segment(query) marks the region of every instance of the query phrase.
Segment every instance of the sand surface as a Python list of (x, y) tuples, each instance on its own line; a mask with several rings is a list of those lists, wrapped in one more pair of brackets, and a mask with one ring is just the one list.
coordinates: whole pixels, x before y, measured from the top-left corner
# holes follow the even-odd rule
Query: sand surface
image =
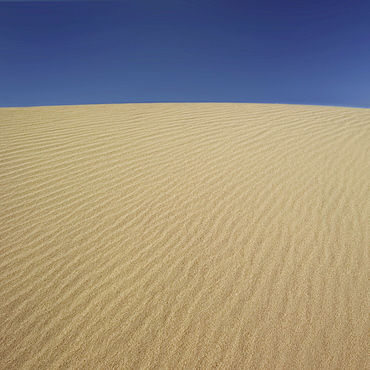
[(370, 369), (370, 109), (291, 105), (172, 103), (41, 107), (0, 109), (0, 369), (338, 369)]

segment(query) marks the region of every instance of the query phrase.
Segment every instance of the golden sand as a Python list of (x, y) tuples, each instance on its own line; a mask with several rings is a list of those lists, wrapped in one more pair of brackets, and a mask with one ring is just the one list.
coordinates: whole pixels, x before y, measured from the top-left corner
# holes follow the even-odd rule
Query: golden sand
[(196, 103), (171, 103), (10, 108), (0, 108), (0, 235), (0, 369), (370, 369), (370, 109), (262, 104)]

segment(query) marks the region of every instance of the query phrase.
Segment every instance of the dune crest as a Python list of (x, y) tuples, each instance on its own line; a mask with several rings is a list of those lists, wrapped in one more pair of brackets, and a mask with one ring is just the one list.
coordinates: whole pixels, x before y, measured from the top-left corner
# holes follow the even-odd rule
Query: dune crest
[(0, 369), (370, 369), (370, 201), (370, 109), (258, 104), (206, 103), (139, 104), (5, 108), (0, 109), (1, 142), (0, 199)]

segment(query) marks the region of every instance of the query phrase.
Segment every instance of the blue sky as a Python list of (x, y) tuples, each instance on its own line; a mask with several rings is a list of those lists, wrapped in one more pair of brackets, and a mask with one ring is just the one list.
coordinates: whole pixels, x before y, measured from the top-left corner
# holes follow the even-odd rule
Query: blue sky
[(97, 1), (0, 2), (0, 106), (23, 106), (158, 102), (234, 102), (333, 105), (370, 108), (370, 1), (296, 0), (284, 1), (274, 0), (124, 0), (115, 2)]

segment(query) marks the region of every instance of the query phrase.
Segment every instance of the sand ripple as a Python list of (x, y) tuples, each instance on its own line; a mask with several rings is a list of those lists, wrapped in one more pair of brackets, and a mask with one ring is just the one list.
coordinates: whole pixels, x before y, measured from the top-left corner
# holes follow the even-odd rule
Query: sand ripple
[(0, 369), (370, 369), (370, 109), (252, 104), (223, 104), (173, 103), (10, 108), (0, 108), (1, 142), (0, 147)]

